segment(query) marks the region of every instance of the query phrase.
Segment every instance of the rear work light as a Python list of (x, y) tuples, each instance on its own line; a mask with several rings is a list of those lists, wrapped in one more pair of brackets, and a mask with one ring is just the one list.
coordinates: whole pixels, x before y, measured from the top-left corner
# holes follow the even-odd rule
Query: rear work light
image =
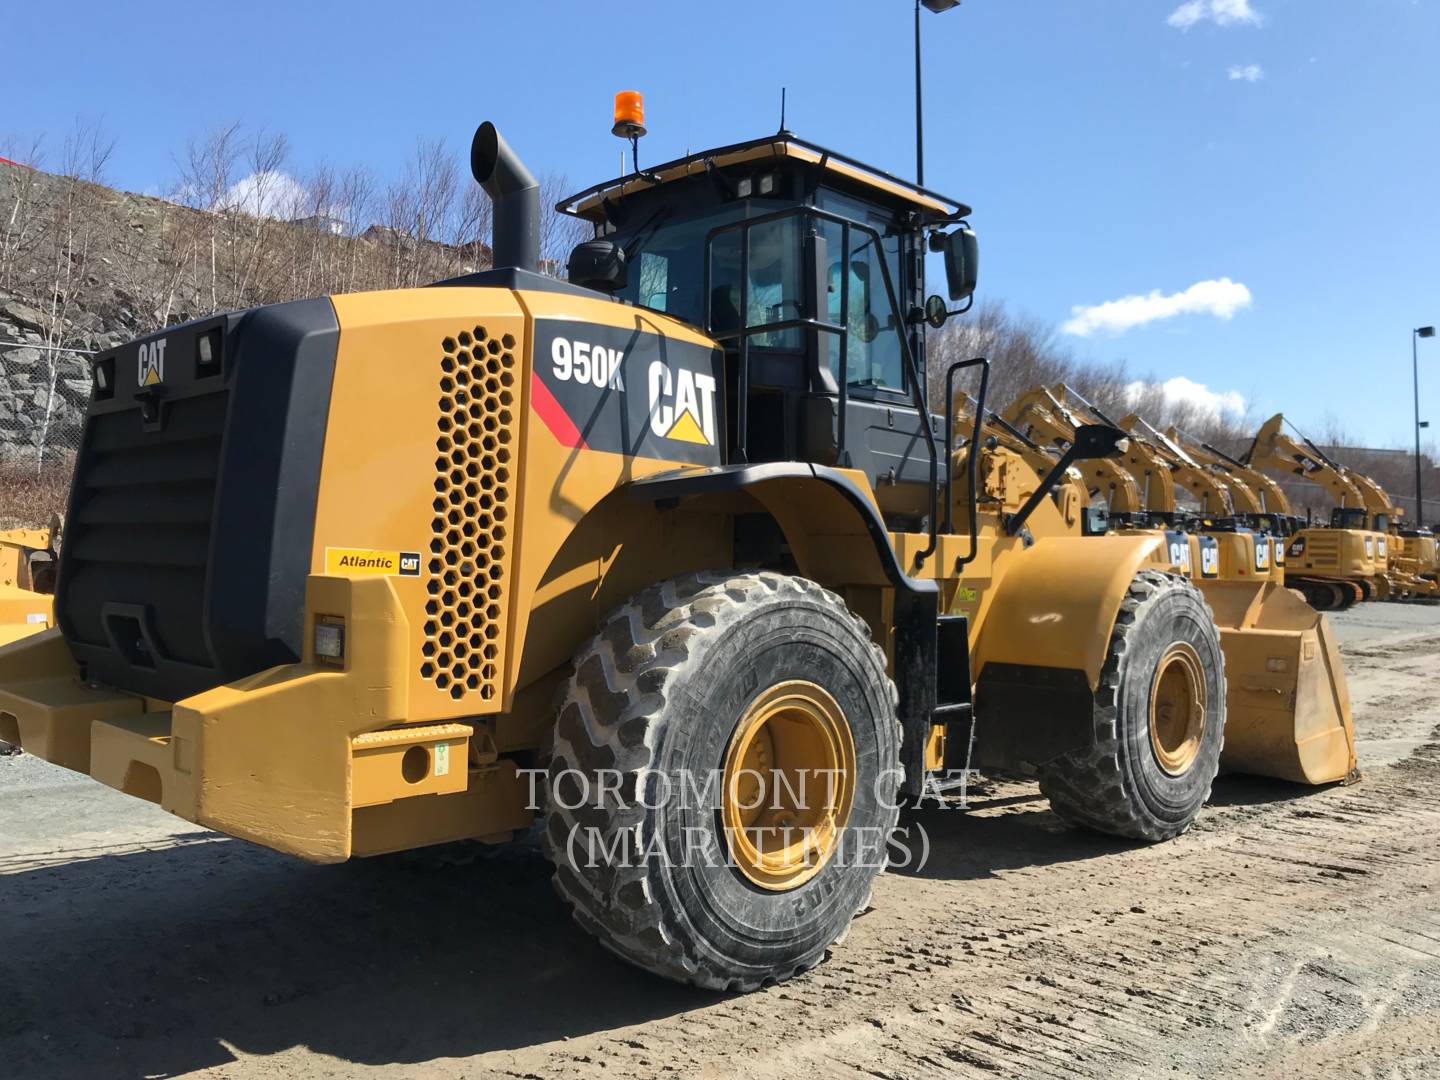
[(314, 626), (313, 645), (317, 661), (339, 664), (344, 662), (345, 628), (343, 621), (336, 619), (317, 619)]

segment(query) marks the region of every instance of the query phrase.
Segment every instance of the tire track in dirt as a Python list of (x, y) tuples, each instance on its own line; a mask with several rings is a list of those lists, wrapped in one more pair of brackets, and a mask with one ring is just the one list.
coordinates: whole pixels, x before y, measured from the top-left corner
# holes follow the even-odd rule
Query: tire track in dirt
[(972, 812), (930, 811), (907, 819), (930, 834), (930, 862), (879, 880), (874, 905), (823, 965), (790, 983), (743, 997), (701, 994), (646, 977), (611, 959), (564, 921), (538, 853), (514, 849), (451, 866), (454, 848), (338, 867), (313, 868), (209, 833), (177, 834), (174, 820), (97, 787), (0, 804), (0, 820), (32, 804), (40, 818), (13, 833), (0, 884), (0, 1055), (14, 1076), (116, 1075), (341, 1076), (382, 1068), (393, 1076), (615, 1077), (620, 1076), (1124, 1078), (1258, 1076), (1281, 1080), (1360, 1075), (1403, 1078), (1440, 1076), (1440, 682), (1434, 678), (1440, 631), (1382, 635), (1384, 613), (1367, 613), (1345, 648), (1366, 776), (1358, 785), (1315, 790), (1244, 778), (1223, 779), (1194, 829), (1171, 843), (1144, 847), (1067, 829), (1028, 782), (988, 780)]
[[(1063, 1077), (1223, 1076), (1260, 1070), (1277, 1077), (1343, 1072), (1367, 1047), (1390, 1048), (1364, 1062), (1374, 1075), (1421, 1076), (1440, 1068), (1440, 1049), (1416, 1033), (1440, 1031), (1440, 871), (1434, 855), (1440, 820), (1440, 690), (1431, 679), (1427, 699), (1408, 698), (1412, 713), (1430, 717), (1431, 737), (1410, 759), (1371, 770), (1357, 786), (1312, 791), (1245, 779), (1229, 780), (1195, 829), (1174, 843), (1132, 848), (1066, 831), (1025, 797), (1027, 784), (994, 784), (989, 803), (1006, 804), (965, 817), (932, 813), (926, 819), (941, 860), (987, 829), (1016, 818), (1017, 865), (1066, 841), (1082, 848), (1081, 857), (957, 877), (887, 875), (877, 889), (877, 911), (864, 917), (830, 962), (796, 982), (712, 1009), (657, 1022), (639, 1039), (652, 1063), (663, 1045), (690, 1045), (687, 1068), (779, 1077), (793, 1075)], [(1420, 671), (1436, 644), (1428, 636), (1375, 649), (1352, 665), (1365, 671), (1362, 687), (1382, 687)], [(609, 1042), (607, 1072), (646, 1073), (633, 1048)], [(534, 1063), (540, 1076), (571, 1074), (581, 1061), (563, 1052)], [(1361, 718), (1374, 704), (1361, 688), (1354, 703)], [(973, 871), (961, 854), (950, 869)]]

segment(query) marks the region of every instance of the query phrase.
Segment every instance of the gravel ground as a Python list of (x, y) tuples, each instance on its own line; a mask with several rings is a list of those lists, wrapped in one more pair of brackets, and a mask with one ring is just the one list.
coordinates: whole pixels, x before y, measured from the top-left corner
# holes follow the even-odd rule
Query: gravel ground
[(1029, 783), (990, 783), (971, 814), (932, 811), (917, 818), (931, 840), (924, 869), (888, 873), (877, 886), (874, 907), (821, 967), (790, 984), (741, 998), (695, 992), (650, 978), (613, 959), (566, 921), (537, 852), (454, 848), (318, 868), (204, 831), (29, 756), (0, 757), (0, 1074), (7, 1076), (353, 1076), (381, 1069), (399, 1076), (750, 1076), (1220, 1077), (1437, 1076), (1440, 1065), (1440, 608), (1370, 604), (1333, 618), (1343, 645), (1361, 741), (1362, 784), (1317, 790), (1245, 778), (1223, 779), (1196, 827), (1176, 842), (1150, 847), (1099, 838), (1063, 827)]

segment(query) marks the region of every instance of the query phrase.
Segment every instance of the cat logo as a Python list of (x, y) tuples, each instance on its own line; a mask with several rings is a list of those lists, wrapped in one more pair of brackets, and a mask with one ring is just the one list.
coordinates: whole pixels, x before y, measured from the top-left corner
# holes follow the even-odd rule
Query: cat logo
[(1219, 575), (1219, 549), (1218, 544), (1215, 540), (1208, 538), (1200, 538), (1200, 552), (1201, 574), (1203, 578), (1213, 578)]
[(1177, 534), (1170, 534), (1169, 547), (1169, 556), (1171, 564), (1179, 569), (1183, 576), (1191, 576), (1193, 572), (1192, 566), (1190, 545), (1187, 539)]
[(167, 343), (166, 339), (162, 338), (158, 340), (139, 344), (137, 380), (141, 388), (162, 384), (164, 377), (164, 356)]
[(662, 438), (709, 446), (715, 445), (715, 379), (712, 375), (683, 368), (672, 371), (663, 361), (656, 360), (649, 366), (648, 379), (650, 408), (649, 421), (652, 432)]

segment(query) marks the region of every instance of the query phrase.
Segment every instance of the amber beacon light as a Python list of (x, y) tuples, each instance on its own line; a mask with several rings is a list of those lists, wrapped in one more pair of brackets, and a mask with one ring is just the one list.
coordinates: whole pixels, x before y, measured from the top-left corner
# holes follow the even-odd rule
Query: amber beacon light
[(618, 92), (615, 96), (614, 107), (614, 125), (611, 132), (616, 136), (633, 140), (645, 135), (643, 97), (639, 91), (626, 90)]

